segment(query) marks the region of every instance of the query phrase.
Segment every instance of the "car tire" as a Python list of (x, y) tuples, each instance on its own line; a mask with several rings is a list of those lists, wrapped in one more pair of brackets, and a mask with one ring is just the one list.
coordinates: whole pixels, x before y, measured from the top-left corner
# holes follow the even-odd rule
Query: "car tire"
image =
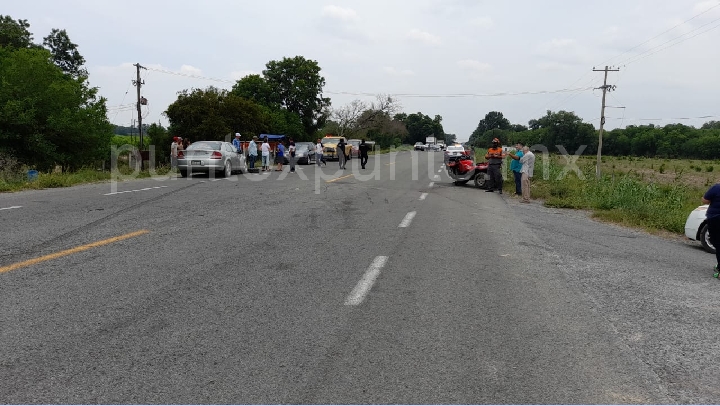
[(220, 172), (220, 176), (223, 177), (230, 177), (232, 174), (232, 169), (231, 165), (229, 161), (226, 161), (225, 163), (224, 170)]
[(703, 247), (707, 252), (715, 254), (716, 250), (710, 242), (709, 240), (709, 236), (708, 225), (704, 223), (700, 230), (699, 234), (699, 238), (700, 242)]
[(475, 186), (482, 189), (486, 187), (487, 181), (486, 183), (485, 175), (483, 172), (479, 172), (475, 177), (474, 182)]

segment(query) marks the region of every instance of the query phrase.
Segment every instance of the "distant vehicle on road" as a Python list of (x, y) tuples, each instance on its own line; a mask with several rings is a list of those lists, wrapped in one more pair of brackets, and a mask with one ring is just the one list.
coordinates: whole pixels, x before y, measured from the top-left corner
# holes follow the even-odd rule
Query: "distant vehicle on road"
[(228, 177), (237, 172), (241, 173), (247, 171), (246, 157), (241, 153), (238, 153), (235, 147), (230, 142), (214, 141), (197, 141), (188, 146), (188, 148), (182, 151), (178, 151), (178, 168), (182, 177), (186, 177), (190, 174), (197, 172), (209, 173), (216, 173), (220, 176)]
[(414, 144), (414, 150), (419, 150), (424, 151), (425, 149), (425, 144), (422, 143), (422, 142), (418, 142)]
[(350, 146), (351, 144), (351, 150), (349, 156), (350, 157), (359, 157), (359, 152), (360, 154), (359, 148), (361, 141), (362, 140), (356, 139), (350, 139), (347, 141)]
[[(323, 145), (323, 154), (326, 159), (331, 160), (336, 160), (340, 158), (336, 150), (337, 145), (341, 139), (345, 140), (345, 137), (326, 136), (320, 141)], [(346, 147), (345, 151), (347, 157), (350, 152), (352, 146), (346, 142)]]
[(447, 147), (444, 154), (446, 159), (449, 157), (459, 156), (464, 154), (465, 149), (463, 146), (459, 145), (453, 145)]
[(298, 164), (306, 164), (308, 165), (315, 162), (315, 150), (314, 152), (315, 145), (310, 142), (296, 142), (296, 158)]

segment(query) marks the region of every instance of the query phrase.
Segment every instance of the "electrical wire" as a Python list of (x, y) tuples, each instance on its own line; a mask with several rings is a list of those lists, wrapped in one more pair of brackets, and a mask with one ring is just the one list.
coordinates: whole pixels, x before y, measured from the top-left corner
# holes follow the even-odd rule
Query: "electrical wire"
[[(660, 49), (655, 50), (655, 49), (674, 41), (699, 29), (705, 27), (710, 24), (720, 21), (720, 18), (714, 20), (709, 23), (705, 24), (700, 27), (687, 33), (665, 42), (644, 52), (626, 60), (627, 61), (622, 62), (623, 66), (626, 66), (662, 51), (672, 47), (690, 39), (694, 38), (700, 35), (713, 30), (720, 27), (720, 23), (716, 24), (716, 25), (689, 37), (680, 40), (672, 44)], [(654, 50), (654, 52), (649, 52)]]
[[(502, 92), (482, 94), (476, 93), (429, 94), (411, 93), (393, 93), (388, 96), (414, 98), (449, 98), (472, 97), (493, 97), (508, 96), (527, 95), (548, 94), (584, 91), (592, 89), (586, 86), (581, 88), (569, 88), (553, 90), (526, 91), (516, 92)], [(182, 73), (160, 69), (150, 68), (146, 69), (162, 73), (191, 78), (227, 83), (236, 83), (236, 81)], [(334, 95), (371, 96), (376, 96), (380, 93), (339, 91), (323, 91), (323, 93)]]
[[(648, 43), (653, 40), (679, 27), (712, 10), (720, 6), (720, 2), (702, 12), (697, 14), (686, 20), (672, 27), (641, 43), (631, 48), (620, 54), (615, 56), (596, 66), (601, 66), (605, 65), (609, 62), (624, 55), (637, 48)], [(620, 65), (619, 63), (615, 65)]]

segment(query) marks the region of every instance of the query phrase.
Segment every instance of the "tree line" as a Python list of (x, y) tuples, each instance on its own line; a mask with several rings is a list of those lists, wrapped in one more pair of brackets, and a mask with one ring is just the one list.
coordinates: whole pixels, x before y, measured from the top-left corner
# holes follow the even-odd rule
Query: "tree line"
[[(649, 125), (632, 125), (603, 132), (602, 154), (614, 156), (637, 156), (667, 158), (716, 159), (720, 156), (720, 121), (709, 121), (698, 128), (676, 123), (663, 126)], [(568, 153), (573, 154), (583, 146), (582, 154), (596, 154), (598, 145), (598, 131), (593, 124), (585, 122), (573, 112), (563, 111), (547, 111), (543, 117), (530, 120), (527, 125), (513, 124), (500, 112), (492, 111), (485, 115), (471, 135), (468, 143), (473, 146), (485, 148), (489, 146), (493, 138), (499, 138), (504, 145), (513, 145), (517, 142), (522, 142), (528, 145), (542, 144), (552, 151), (557, 151), (555, 145), (562, 145)]]

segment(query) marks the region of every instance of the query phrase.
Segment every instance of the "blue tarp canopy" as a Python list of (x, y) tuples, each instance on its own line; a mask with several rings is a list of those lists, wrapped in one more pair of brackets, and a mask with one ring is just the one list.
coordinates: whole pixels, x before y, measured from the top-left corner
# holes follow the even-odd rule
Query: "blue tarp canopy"
[(286, 137), (284, 136), (286, 135), (278, 135), (264, 134), (260, 134), (259, 139), (261, 140), (266, 138), (270, 141), (271, 140), (280, 140)]

